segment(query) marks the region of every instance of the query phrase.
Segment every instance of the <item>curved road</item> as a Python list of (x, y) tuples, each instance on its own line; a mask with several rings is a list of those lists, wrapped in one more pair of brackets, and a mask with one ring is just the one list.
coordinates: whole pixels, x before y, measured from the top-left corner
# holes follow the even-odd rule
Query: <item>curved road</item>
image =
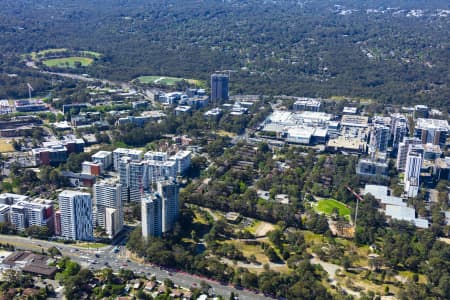
[(45, 250), (53, 246), (57, 247), (63, 255), (79, 263), (84, 267), (93, 270), (103, 269), (106, 265), (116, 271), (121, 268), (129, 269), (133, 271), (137, 274), (145, 274), (146, 276), (155, 275), (159, 281), (169, 277), (176, 285), (188, 288), (193, 286), (200, 287), (200, 281), (204, 281), (210, 285), (214, 290), (216, 294), (228, 297), (233, 292), (240, 295), (240, 299), (256, 300), (265, 299), (271, 299), (261, 294), (256, 294), (250, 291), (244, 290), (238, 290), (231, 286), (227, 286), (211, 280), (194, 275), (182, 272), (170, 272), (153, 265), (137, 263), (126, 258), (122, 251), (115, 253), (112, 245), (96, 249), (90, 249), (78, 247), (74, 244), (70, 245), (42, 240), (32, 239), (17, 236), (7, 235), (0, 235), (0, 241), (3, 243), (8, 243), (13, 245), (18, 249), (24, 250), (39, 251)]

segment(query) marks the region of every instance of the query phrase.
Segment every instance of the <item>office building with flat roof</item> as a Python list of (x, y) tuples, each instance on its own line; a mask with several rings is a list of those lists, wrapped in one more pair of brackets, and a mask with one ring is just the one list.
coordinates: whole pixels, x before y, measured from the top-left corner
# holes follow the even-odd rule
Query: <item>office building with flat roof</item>
[(320, 111), (321, 104), (321, 100), (320, 99), (312, 98), (300, 97), (302, 98), (296, 98), (296, 101), (294, 102), (293, 107), (294, 111), (311, 111), (316, 112)]
[(387, 162), (385, 161), (379, 161), (372, 159), (368, 158), (364, 158), (359, 160), (356, 168), (356, 172), (358, 175), (372, 177), (388, 178), (389, 167)]

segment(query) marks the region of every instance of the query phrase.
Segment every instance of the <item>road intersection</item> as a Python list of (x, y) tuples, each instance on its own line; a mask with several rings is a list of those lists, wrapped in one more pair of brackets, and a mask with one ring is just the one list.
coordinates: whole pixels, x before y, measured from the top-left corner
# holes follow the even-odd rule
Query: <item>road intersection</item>
[(247, 290), (239, 290), (230, 285), (224, 285), (216, 281), (179, 271), (168, 270), (155, 265), (139, 263), (132, 260), (126, 256), (125, 250), (125, 246), (118, 246), (120, 251), (115, 251), (115, 246), (110, 245), (102, 248), (85, 248), (77, 247), (76, 244), (65, 244), (57, 242), (40, 240), (8, 235), (0, 235), (0, 242), (14, 245), (17, 249), (35, 251), (39, 252), (44, 251), (53, 246), (57, 247), (63, 255), (78, 263), (83, 267), (93, 270), (98, 270), (109, 266), (112, 270), (117, 271), (122, 268), (131, 270), (139, 275), (144, 275), (149, 278), (154, 275), (158, 280), (171, 279), (177, 285), (188, 288), (193, 287), (199, 287), (201, 280), (210, 285), (216, 294), (228, 297), (233, 292), (240, 295), (240, 299), (258, 300), (263, 299), (270, 299), (263, 295)]

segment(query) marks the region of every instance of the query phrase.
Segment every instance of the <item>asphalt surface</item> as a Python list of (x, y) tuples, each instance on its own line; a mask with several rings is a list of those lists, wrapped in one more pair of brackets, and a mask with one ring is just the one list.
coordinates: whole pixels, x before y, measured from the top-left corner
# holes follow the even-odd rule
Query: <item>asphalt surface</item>
[(23, 250), (39, 251), (46, 250), (53, 246), (57, 247), (61, 252), (63, 256), (66, 256), (75, 261), (84, 267), (93, 270), (98, 270), (107, 267), (117, 271), (121, 268), (132, 270), (138, 275), (144, 274), (148, 277), (154, 275), (158, 280), (171, 279), (177, 285), (188, 288), (193, 287), (199, 287), (201, 281), (208, 283), (217, 295), (221, 295), (227, 298), (233, 292), (239, 295), (240, 299), (256, 300), (263, 299), (271, 299), (261, 294), (256, 294), (247, 290), (239, 290), (232, 286), (223, 285), (218, 282), (183, 272), (177, 272), (172, 270), (166, 270), (154, 265), (137, 263), (127, 258), (125, 254), (125, 246), (121, 246), (118, 252), (115, 251), (114, 246), (109, 246), (101, 248), (83, 248), (73, 245), (47, 241), (7, 235), (0, 235), (0, 242), (12, 244), (17, 248)]

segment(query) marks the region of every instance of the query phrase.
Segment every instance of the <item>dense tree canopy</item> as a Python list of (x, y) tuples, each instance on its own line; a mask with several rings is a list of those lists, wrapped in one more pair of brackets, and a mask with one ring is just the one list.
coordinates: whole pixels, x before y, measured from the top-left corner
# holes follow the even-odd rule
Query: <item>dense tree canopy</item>
[[(41, 90), (50, 88), (50, 83), (34, 71), (25, 69), (20, 55), (43, 49), (64, 47), (73, 50), (93, 50), (104, 54), (91, 66), (71, 70), (117, 80), (129, 80), (142, 75), (163, 75), (208, 80), (209, 74), (217, 70), (232, 70), (231, 87), (234, 93), (293, 94), (311, 96), (348, 96), (378, 99), (382, 102), (401, 103), (429, 101), (436, 105), (448, 105), (449, 94), (448, 77), (449, 18), (439, 15), (438, 9), (448, 9), (447, 1), (376, 1), (364, 2), (353, 0), (340, 1), (338, 6), (335, 1), (240, 1), (236, 0), (226, 1), (213, 0), (203, 1), (160, 0), (154, 1), (98, 1), (80, 0), (75, 4), (69, 0), (21, 1), (5, 0), (0, 3), (1, 35), (0, 40), (2, 97), (26, 95), (26, 81), (30, 82)], [(421, 9), (422, 16), (410, 15), (413, 9)], [(20, 73), (20, 77), (8, 77), (7, 73)]]

